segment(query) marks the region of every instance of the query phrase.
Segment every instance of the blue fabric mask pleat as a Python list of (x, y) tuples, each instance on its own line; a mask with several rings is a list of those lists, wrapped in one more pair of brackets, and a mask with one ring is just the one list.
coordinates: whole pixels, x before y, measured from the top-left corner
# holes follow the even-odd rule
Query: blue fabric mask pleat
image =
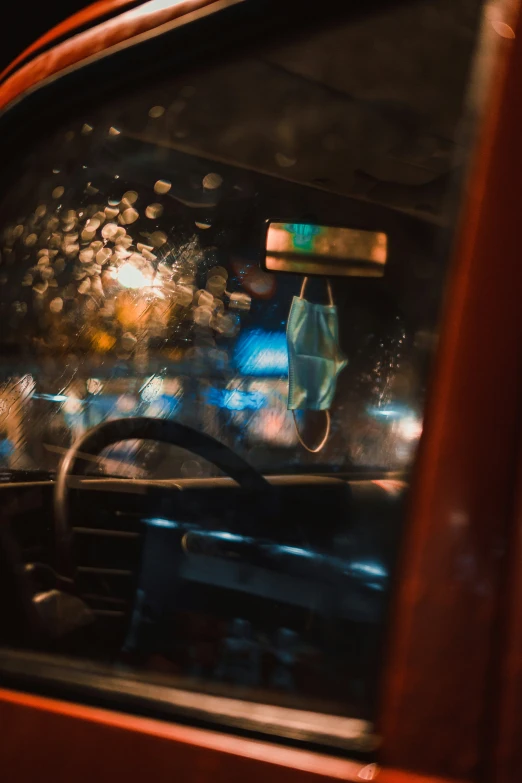
[(338, 376), (348, 363), (339, 346), (339, 330), (337, 309), (332, 300), (329, 287), (331, 303), (327, 305), (311, 303), (303, 298), (306, 281), (305, 277), (300, 297), (293, 298), (287, 324), (287, 341), (289, 361), (289, 383), (288, 410), (316, 410), (328, 411), (331, 407), (335, 393)]

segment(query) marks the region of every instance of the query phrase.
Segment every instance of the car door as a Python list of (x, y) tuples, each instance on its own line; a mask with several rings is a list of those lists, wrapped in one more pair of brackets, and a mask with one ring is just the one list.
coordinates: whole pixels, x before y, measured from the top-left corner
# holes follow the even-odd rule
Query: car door
[[(246, 714), (225, 719), (226, 713), (239, 708), (236, 691), (216, 701), (207, 683), (199, 688), (197, 711), (177, 710), (179, 682), (165, 692), (157, 683), (117, 679), (110, 671), (78, 673), (78, 664), (28, 648), (3, 650), (0, 669), (1, 762), (14, 778), (29, 779), (44, 769), (59, 780), (153, 776), (155, 780), (267, 778), (407, 781), (516, 779), (517, 677), (517, 471), (520, 382), (520, 296), (522, 277), (517, 257), (521, 118), (519, 6), (499, 5), (435, 9), (426, 3), (391, 4), (337, 17), (337, 10), (326, 6), (314, 37), (314, 14), (299, 16), (291, 3), (272, 19), (254, 5), (196, 10), (158, 34), (159, 21), (168, 25), (180, 11), (161, 17), (145, 3), (131, 21), (156, 37), (133, 42), (131, 60), (118, 50), (80, 69), (91, 113), (96, 115), (97, 79), (106, 74), (104, 120), (118, 100), (128, 145), (141, 141), (126, 114), (151, 103), (142, 82), (134, 94), (130, 88), (135, 68), (151, 59), (151, 39), (170, 68), (176, 45), (194, 46), (185, 62), (179, 54), (179, 72), (213, 85), (206, 98), (213, 106), (213, 117), (199, 126), (203, 107), (192, 116), (200, 135), (189, 144), (177, 135), (178, 153), (219, 162), (224, 148), (247, 170), (256, 159), (257, 174), (273, 176), (328, 191), (326, 182), (340, 165), (355, 174), (347, 188), (353, 198), (425, 217), (438, 208), (443, 217), (433, 234), (442, 271), (430, 276), (431, 255), (424, 257), (424, 278), (404, 294), (403, 310), (417, 314), (411, 296), (435, 313), (432, 330), (416, 332), (417, 345), (428, 343), (420, 444), (407, 455), (406, 475), (372, 470), (361, 477), (392, 499), (405, 479), (411, 486), (401, 516), (400, 548), (382, 622), (369, 745), (317, 742), (318, 709), (293, 713), (291, 730), (267, 726), (274, 713), (252, 729), (250, 696), (240, 702)], [(256, 117), (258, 97), (282, 92), (267, 113), (284, 104), (282, 86), (296, 76), (313, 84), (315, 57), (327, 59), (323, 74), (329, 96), (342, 91), (335, 57), (328, 59), (328, 45), (340, 52), (337, 25), (357, 54), (350, 84), (366, 84), (365, 97), (383, 83), (369, 110), (360, 97), (355, 110), (369, 138), (366, 158), (345, 150), (335, 128), (325, 135), (325, 153), (317, 167), (312, 152), (294, 160), (291, 138), (266, 161), (264, 145), (271, 134), (252, 124), (247, 135), (221, 136), (226, 125), (239, 126)], [(45, 122), (88, 136), (81, 110), (52, 112), (61, 90), (72, 90), (78, 75), (66, 69), (59, 80), (50, 80), (5, 113), (5, 136), (14, 146), (15, 124), (46, 104)], [(460, 44), (467, 54), (455, 69), (456, 92), (451, 156), (422, 126), (433, 104), (425, 96), (437, 85), (435, 105), (454, 80), (444, 68), (444, 44), (456, 59)], [(19, 481), (15, 503), (4, 503), (13, 520), (36, 491), (43, 493), (22, 513), (50, 515), (51, 482), (36, 490), (32, 481)], [(129, 18), (80, 33), (75, 45), (92, 47), (105, 33), (122, 40)], [(2, 87), (6, 101), (35, 75), (33, 66), (17, 72)], [(268, 92), (250, 94), (239, 77), (237, 92), (245, 102), (234, 101), (234, 76), (239, 70)], [(394, 104), (401, 86), (414, 101), (406, 133), (405, 116)], [(301, 34), (301, 27), (314, 38), (314, 49), (299, 49), (299, 35), (285, 46), (286, 31)], [(70, 42), (57, 43), (52, 57), (71, 68)], [(323, 712), (333, 737), (350, 715)], [(5, 182), (15, 182), (13, 200), (31, 190), (10, 171)], [(367, 41), (373, 39), (375, 60), (390, 69), (373, 72)], [(431, 42), (430, 56), (423, 60), (412, 40)], [(219, 116), (216, 97), (231, 96), (224, 119)], [(19, 146), (33, 144), (26, 119)], [(168, 111), (176, 113), (189, 95), (175, 97)], [(434, 173), (442, 173), (443, 196), (433, 189)], [(397, 159), (409, 172), (397, 183)], [(272, 195), (272, 186), (257, 178), (256, 186)], [(303, 114), (307, 130), (315, 121), (314, 112)], [(116, 123), (107, 131), (112, 140), (122, 133)], [(240, 424), (232, 436), (220, 429), (219, 434), (239, 442)], [(129, 696), (129, 687), (141, 688), (138, 702)], [(50, 60), (41, 55), (40, 66), (50, 74)], [(324, 464), (313, 463), (310, 470), (323, 476)], [(262, 54), (253, 61), (245, 41)], [(342, 462), (341, 477), (354, 489)], [(12, 475), (5, 488), (14, 497)], [(307, 106), (305, 95), (294, 105)], [(141, 161), (131, 169), (138, 177)]]

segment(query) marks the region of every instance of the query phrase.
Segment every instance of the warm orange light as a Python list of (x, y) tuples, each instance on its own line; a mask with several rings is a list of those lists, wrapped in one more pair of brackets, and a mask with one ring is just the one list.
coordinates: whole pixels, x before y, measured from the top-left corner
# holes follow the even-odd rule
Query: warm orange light
[(110, 351), (113, 347), (116, 341), (114, 337), (106, 332), (100, 330), (96, 330), (93, 335), (92, 340), (92, 344), (94, 349), (100, 352), (104, 353)]

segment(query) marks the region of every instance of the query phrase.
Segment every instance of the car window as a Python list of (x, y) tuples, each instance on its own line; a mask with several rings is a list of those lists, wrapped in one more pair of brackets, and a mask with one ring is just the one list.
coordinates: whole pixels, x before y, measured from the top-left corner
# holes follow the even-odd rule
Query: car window
[[(53, 536), (52, 484), (35, 501), (42, 527), (19, 505), (9, 519), (24, 561), (34, 565), (40, 616), (70, 616), (72, 625), (54, 625), (52, 652), (115, 666), (110, 676), (165, 678), (181, 702), (191, 692), (240, 700), (220, 712), (239, 715), (241, 700), (371, 722), (346, 725), (344, 740), (325, 728), (321, 742), (339, 744), (365, 734), (375, 715), (388, 603), (403, 521), (405, 493), (422, 428), (428, 378), (435, 348), (458, 191), (467, 161), (469, 117), (466, 103), (480, 2), (390, 4), (372, 13), (321, 20), (313, 31), (288, 30), (189, 70), (159, 67), (146, 86), (121, 88), (55, 128), (39, 128), (39, 139), (7, 168), (0, 214), (0, 431), (0, 461), (7, 481), (55, 473), (62, 457), (78, 442), (85, 444), (83, 484), (71, 484), (68, 511), (74, 563), (66, 590)], [(268, 271), (264, 263), (267, 220), (294, 226), (344, 227), (386, 236), (387, 254), (382, 276), (313, 276)], [(221, 460), (157, 438), (132, 424), (96, 450), (85, 438), (97, 426), (139, 417), (181, 425), (218, 443), (268, 481), (268, 501), (237, 490)], [(50, 592), (46, 568), (59, 574)]]

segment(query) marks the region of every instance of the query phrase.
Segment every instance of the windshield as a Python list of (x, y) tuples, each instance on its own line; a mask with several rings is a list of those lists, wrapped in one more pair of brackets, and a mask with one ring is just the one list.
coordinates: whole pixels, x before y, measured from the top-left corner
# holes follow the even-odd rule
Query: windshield
[[(138, 415), (173, 418), (216, 436), (264, 472), (403, 470), (410, 465), (422, 427), (422, 409), (443, 273), (440, 245), (450, 221), (446, 199), (458, 136), (460, 103), (449, 99), (446, 73), (435, 74), (428, 94), (413, 94), (402, 62), (390, 75), (396, 92), (390, 101), (387, 80), (373, 83), (370, 69), (356, 78), (339, 43), (357, 37), (357, 28), (322, 29), (305, 40), (253, 50), (246, 56), (175, 77), (157, 78), (143, 90), (113, 94), (107, 103), (78, 116), (39, 143), (15, 168), (2, 208), (0, 285), (2, 376), (0, 461), (5, 468), (53, 470), (65, 449), (86, 430), (107, 419)], [(288, 350), (286, 330), (292, 298), (299, 294), (302, 276), (266, 272), (262, 267), (264, 222), (274, 218), (362, 228), (386, 233), (390, 253), (383, 278), (332, 278), (333, 300), (338, 312), (340, 350), (346, 358), (331, 408), (331, 432), (324, 449), (313, 455), (301, 446), (288, 399)], [(149, 444), (131, 443), (97, 468), (115, 475), (196, 477), (213, 473), (204, 462)], [(322, 418), (297, 412), (311, 442), (321, 438)], [(305, 297), (316, 304), (326, 301), (325, 278), (310, 283)], [(463, 86), (465, 68), (455, 81)]]

